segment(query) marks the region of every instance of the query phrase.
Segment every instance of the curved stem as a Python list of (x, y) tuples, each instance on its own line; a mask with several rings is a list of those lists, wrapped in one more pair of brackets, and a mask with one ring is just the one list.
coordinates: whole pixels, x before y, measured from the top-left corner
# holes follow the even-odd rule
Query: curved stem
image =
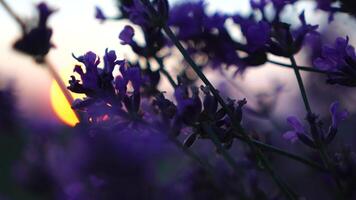
[[(318, 164), (314, 162), (304, 158), (300, 156), (286, 151), (277, 147), (261, 142), (257, 140), (251, 139), (254, 144), (258, 146), (263, 150), (278, 154), (279, 155), (284, 156), (299, 162), (304, 164), (321, 171), (326, 171), (326, 169)], [(236, 138), (244, 142), (245, 142), (245, 140), (242, 136), (238, 135), (236, 135)]]
[(177, 85), (174, 80), (172, 76), (170, 75), (168, 71), (166, 71), (165, 66), (164, 66), (162, 58), (160, 58), (156, 56), (154, 56), (155, 60), (158, 62), (159, 66), (159, 70), (165, 77), (166, 75), (166, 77), (174, 89), (175, 88), (177, 87)]
[[(339, 74), (336, 72), (331, 72), (323, 70), (318, 69), (311, 67), (301, 66), (297, 66), (298, 70), (300, 70), (310, 72), (324, 74), (334, 74), (332, 73)], [(267, 62), (280, 66), (290, 68), (294, 69), (292, 68), (295, 68), (291, 65), (275, 61), (271, 60), (267, 60)]]
[[(55, 67), (52, 62), (50, 62), (48, 58), (45, 58), (44, 61), (44, 63), (49, 71), (51, 75), (54, 79), (58, 85), (60, 89), (64, 95), (67, 101), (71, 106), (74, 100), (71, 94), (67, 88), (64, 82), (56, 70)], [(74, 113), (79, 121), (80, 121), (80, 116), (74, 109), (73, 111)]]

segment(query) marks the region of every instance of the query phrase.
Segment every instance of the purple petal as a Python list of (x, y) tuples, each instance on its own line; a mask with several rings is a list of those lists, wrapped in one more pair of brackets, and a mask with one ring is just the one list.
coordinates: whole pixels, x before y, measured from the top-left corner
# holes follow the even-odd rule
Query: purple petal
[(101, 21), (105, 21), (107, 18), (104, 13), (101, 9), (100, 7), (96, 6), (95, 9), (95, 18)]
[(297, 141), (298, 139), (297, 132), (293, 131), (286, 131), (288, 132), (284, 133), (282, 137), (287, 140), (293, 143)]
[(339, 106), (340, 108), (339, 102), (335, 101), (337, 102), (333, 102), (330, 107), (330, 112), (332, 116), (332, 127), (336, 129), (339, 123), (339, 122), (343, 121), (347, 118), (349, 114), (347, 110), (339, 111)]
[(291, 116), (287, 118), (287, 122), (290, 123), (288, 124), (294, 128), (295, 132), (297, 132), (301, 134), (305, 133), (305, 130), (302, 124), (298, 118), (294, 116)]
[(132, 43), (132, 39), (134, 35), (134, 29), (130, 26), (128, 25), (127, 24), (121, 32), (119, 36), (119, 38), (121, 41), (122, 39), (121, 44), (124, 45)]
[(110, 51), (109, 52), (107, 48), (105, 51), (104, 59), (103, 57), (104, 61), (104, 71), (107, 73), (112, 73), (112, 71), (113, 71), (116, 64), (117, 64), (116, 61), (117, 57), (115, 51), (112, 50)]

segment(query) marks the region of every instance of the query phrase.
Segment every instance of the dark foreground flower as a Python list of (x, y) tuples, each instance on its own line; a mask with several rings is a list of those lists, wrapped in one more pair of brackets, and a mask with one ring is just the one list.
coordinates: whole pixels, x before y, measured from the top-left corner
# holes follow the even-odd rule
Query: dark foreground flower
[(316, 68), (327, 71), (329, 72), (328, 76), (327, 83), (332, 84), (337, 84), (345, 86), (354, 87), (356, 86), (356, 57), (355, 50), (353, 46), (349, 45), (349, 37), (344, 38), (338, 37), (335, 42), (333, 46), (325, 45), (322, 50), (321, 57), (315, 59), (313, 63)]
[(51, 43), (52, 29), (47, 27), (47, 23), (48, 19), (55, 10), (50, 8), (44, 3), (40, 3), (37, 7), (39, 14), (39, 18), (37, 23), (35, 27), (29, 27), (29, 25), (26, 27), (21, 38), (14, 43), (14, 48), (19, 51), (35, 57), (36, 60), (40, 62), (42, 61), (44, 56), (48, 53), (50, 49), (54, 45)]

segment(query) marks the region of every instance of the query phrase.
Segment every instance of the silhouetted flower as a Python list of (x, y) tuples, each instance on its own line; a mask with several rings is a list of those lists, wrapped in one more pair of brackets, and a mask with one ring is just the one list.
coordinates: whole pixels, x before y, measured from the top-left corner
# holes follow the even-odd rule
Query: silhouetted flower
[(51, 43), (52, 29), (47, 27), (47, 23), (48, 19), (55, 10), (49, 8), (46, 3), (41, 3), (37, 5), (37, 9), (39, 14), (39, 18), (37, 23), (35, 27), (26, 27), (21, 38), (15, 42), (14, 47), (17, 50), (35, 57), (36, 61), (42, 62), (44, 56), (48, 53), (50, 49), (54, 45)]

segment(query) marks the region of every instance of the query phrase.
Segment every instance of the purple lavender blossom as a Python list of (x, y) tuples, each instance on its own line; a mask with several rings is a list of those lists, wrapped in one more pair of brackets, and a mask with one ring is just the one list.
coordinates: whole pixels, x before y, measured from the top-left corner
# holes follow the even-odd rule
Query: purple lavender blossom
[(354, 47), (348, 44), (349, 42), (349, 37), (344, 38), (338, 37), (333, 46), (325, 45), (322, 50), (321, 57), (315, 59), (313, 63), (316, 68), (324, 70), (330, 72), (328, 75), (327, 83), (332, 84), (337, 84), (352, 87), (356, 87), (356, 56)]

